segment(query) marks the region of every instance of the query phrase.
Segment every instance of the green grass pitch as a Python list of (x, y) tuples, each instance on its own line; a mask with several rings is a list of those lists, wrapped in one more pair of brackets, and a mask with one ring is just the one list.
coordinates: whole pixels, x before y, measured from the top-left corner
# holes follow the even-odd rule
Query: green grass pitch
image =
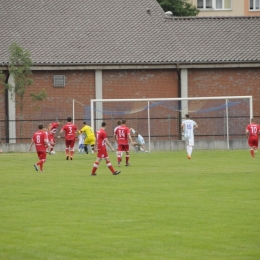
[[(213, 260), (217, 259), (230, 260), (260, 259), (260, 153), (253, 160), (248, 150), (232, 151), (194, 151), (191, 161), (187, 159), (185, 151), (173, 152), (131, 153), (130, 167), (120, 166), (121, 174), (113, 176), (102, 161), (95, 177), (90, 175), (96, 155), (80, 155), (76, 153), (73, 161), (65, 161), (65, 154), (60, 152), (48, 157), (44, 167), (44, 173), (36, 172), (33, 165), (37, 160), (36, 153), (0, 153), (0, 259), (70, 260), (74, 259), (145, 260), (183, 260)], [(110, 152), (111, 161), (117, 170), (115, 153)]]

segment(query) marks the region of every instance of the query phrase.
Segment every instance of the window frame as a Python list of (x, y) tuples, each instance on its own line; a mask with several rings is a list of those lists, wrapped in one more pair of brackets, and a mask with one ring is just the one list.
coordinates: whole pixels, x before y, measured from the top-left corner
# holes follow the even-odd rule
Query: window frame
[(66, 83), (66, 80), (65, 75), (54, 75), (53, 78), (53, 87), (61, 88), (59, 87), (65, 87)]
[[(225, 8), (225, 0), (221, 0), (222, 4), (222, 8), (217, 8), (217, 0), (212, 0), (211, 5), (212, 3), (212, 7), (207, 8), (206, 3), (207, 0), (202, 0), (203, 2), (203, 8), (199, 8), (198, 5), (198, 0), (197, 1), (197, 7), (198, 9), (203, 11), (204, 10), (212, 10), (219, 11), (232, 10), (232, 0), (230, 0), (230, 8)], [(255, 1), (257, 0), (253, 0)]]
[[(251, 1), (249, 0), (249, 11), (258, 11), (259, 13), (260, 9), (260, 0), (252, 0), (253, 2), (253, 6), (251, 10)], [(256, 4), (258, 1), (258, 9), (256, 9)]]

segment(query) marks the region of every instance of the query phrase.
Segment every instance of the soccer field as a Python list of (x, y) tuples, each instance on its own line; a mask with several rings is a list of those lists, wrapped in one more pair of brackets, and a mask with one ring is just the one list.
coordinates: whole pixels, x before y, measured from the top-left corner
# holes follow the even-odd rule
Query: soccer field
[[(226, 259), (231, 260), (260, 259), (260, 169), (260, 154), (256, 154), (256, 159), (252, 159), (248, 150), (238, 151), (198, 151), (194, 150), (192, 160), (187, 160), (185, 151), (173, 152), (130, 153), (130, 167), (121, 166), (119, 175), (113, 176), (102, 160), (96, 176), (89, 176), (96, 156), (75, 154), (73, 161), (66, 161), (64, 152), (48, 157), (44, 167), (44, 173), (36, 172), (33, 165), (37, 160), (36, 153), (0, 154), (1, 169), (0, 180), (1, 187), (0, 192), (0, 259), (35, 259), (39, 260), (54, 259), (70, 260), (75, 259), (111, 259), (124, 260), (132, 259), (167, 260), (172, 259), (203, 260)], [(115, 153), (110, 152), (111, 163), (117, 168)]]

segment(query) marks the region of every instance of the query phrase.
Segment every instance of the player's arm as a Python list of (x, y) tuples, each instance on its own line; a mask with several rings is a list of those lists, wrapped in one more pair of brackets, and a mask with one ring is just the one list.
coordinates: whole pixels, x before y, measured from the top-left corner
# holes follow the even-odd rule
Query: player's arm
[(34, 140), (32, 138), (31, 143), (29, 149), (30, 152), (33, 144), (34, 144)]
[(109, 142), (107, 138), (105, 140), (106, 144), (110, 147), (113, 152), (114, 150), (114, 149), (110, 142)]
[(114, 138), (115, 142), (119, 141), (117, 139), (117, 135), (115, 131), (114, 134)]
[(134, 143), (131, 136), (130, 131), (127, 135), (128, 139), (131, 143), (133, 146), (134, 144)]
[(44, 139), (44, 144), (48, 146), (49, 149), (53, 147), (51, 146), (49, 141), (48, 138), (46, 139)]
[(246, 138), (250, 137), (249, 136), (249, 130), (247, 128), (246, 133)]
[(60, 131), (59, 136), (58, 134), (57, 138), (60, 138), (62, 133), (63, 133), (64, 129), (62, 128)]
[(183, 122), (181, 125), (182, 132), (184, 132), (185, 124)]
[(194, 126), (194, 129), (198, 128), (198, 125), (196, 123)]

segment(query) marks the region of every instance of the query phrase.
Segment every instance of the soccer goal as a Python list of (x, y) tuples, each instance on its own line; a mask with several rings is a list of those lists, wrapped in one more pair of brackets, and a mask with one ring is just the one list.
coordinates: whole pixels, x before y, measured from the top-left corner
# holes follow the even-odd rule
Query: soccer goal
[(181, 98), (155, 98), (133, 99), (92, 99), (90, 107), (84, 110), (90, 117), (91, 126), (95, 129), (100, 127), (102, 121), (106, 121), (107, 125), (106, 129), (109, 136), (113, 136), (113, 130), (118, 120), (126, 119), (128, 127), (134, 128), (143, 136), (146, 141), (147, 147), (150, 151), (151, 141), (183, 140), (181, 125), (182, 121), (187, 113), (199, 126), (195, 133), (195, 140), (222, 140), (226, 140), (226, 148), (229, 149), (230, 140), (234, 140), (245, 139), (245, 128), (253, 116), (253, 109), (252, 96), (223, 96), (219, 97), (203, 97)]
[(245, 140), (245, 128), (253, 116), (253, 109), (252, 96), (224, 96), (220, 97), (204, 97), (182, 98), (156, 98), (134, 99), (92, 99), (90, 106), (79, 102), (73, 99), (73, 120), (77, 125), (82, 124), (82, 120), (86, 121), (95, 130), (101, 126), (102, 121), (106, 121), (107, 125), (106, 130), (110, 139), (113, 135), (113, 131), (118, 120), (126, 119), (128, 126), (133, 128), (139, 132), (145, 139), (146, 143), (146, 148), (150, 150), (151, 142), (156, 142), (159, 146), (161, 141), (172, 141), (183, 140), (181, 128), (181, 124), (186, 113), (189, 113), (191, 118), (197, 123), (199, 127), (195, 132), (195, 140), (218, 141), (224, 142), (225, 148), (229, 149), (230, 145), (230, 141)]

